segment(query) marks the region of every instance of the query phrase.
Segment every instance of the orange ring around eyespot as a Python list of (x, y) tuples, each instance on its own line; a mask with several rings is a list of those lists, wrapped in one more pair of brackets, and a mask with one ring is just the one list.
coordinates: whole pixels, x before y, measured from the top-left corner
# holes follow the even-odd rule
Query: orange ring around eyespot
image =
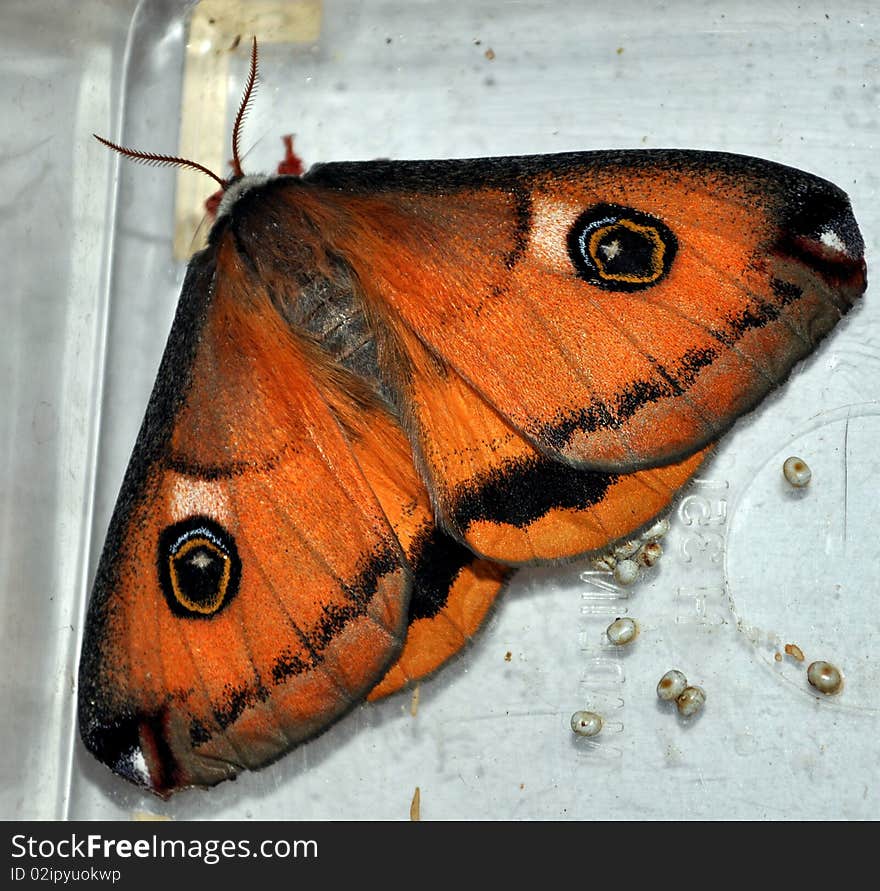
[[(591, 235), (589, 242), (589, 253), (599, 275), (606, 281), (616, 281), (643, 284), (655, 281), (663, 275), (664, 269), (663, 262), (666, 246), (656, 228), (642, 225), (626, 219), (619, 219), (613, 223), (596, 230)], [(647, 276), (627, 275), (611, 275), (606, 273), (603, 267), (602, 261), (598, 255), (598, 243), (609, 231), (621, 226), (646, 237), (655, 243), (651, 259), (652, 274)]]
[[(173, 592), (176, 599), (187, 610), (205, 615), (210, 615), (218, 611), (222, 605), (227, 591), (231, 573), (231, 558), (212, 541), (205, 537), (198, 537), (187, 540), (169, 559), (170, 578)], [(222, 558), (224, 562), (224, 569), (218, 587), (218, 594), (208, 604), (200, 604), (193, 601), (181, 591), (174, 561), (186, 555), (189, 551), (202, 546), (207, 547)]]

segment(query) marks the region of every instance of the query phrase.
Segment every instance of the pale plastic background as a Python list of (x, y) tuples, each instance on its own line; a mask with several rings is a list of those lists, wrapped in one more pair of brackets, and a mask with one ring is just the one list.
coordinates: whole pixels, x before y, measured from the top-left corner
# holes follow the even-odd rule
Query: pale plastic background
[[(0, 608), (2, 612), (0, 818), (131, 818), (143, 810), (178, 818), (407, 819), (414, 788), (420, 786), (422, 819), (869, 818), (880, 816), (880, 696), (877, 546), (880, 324), (876, 287), (784, 388), (736, 426), (678, 511), (659, 568), (627, 592), (580, 564), (521, 572), (467, 655), (422, 687), (418, 714), (411, 716), (409, 694), (356, 710), (327, 733), (261, 772), (163, 803), (115, 778), (85, 752), (75, 732), (75, 676), (86, 597), (106, 526), (156, 371), (185, 267), (171, 256), (175, 176), (122, 163), (91, 140), (93, 130), (156, 151), (176, 151), (187, 3), (6, 0), (2, 10), (0, 84), (7, 125), (0, 134), (0, 242), (3, 252), (0, 443)], [(269, 169), (280, 159), (278, 135), (293, 130), (306, 160), (460, 157), (621, 147), (700, 147), (764, 156), (826, 176), (848, 190), (865, 237), (870, 276), (880, 233), (877, 159), (880, 28), (873, 4), (798, 2), (427, 3), (404, 0), (364, 3), (328, 0), (314, 46), (265, 46), (262, 88), (246, 129), (249, 170)], [(704, 715), (688, 725), (655, 699), (656, 680), (676, 666), (709, 693)], [(842, 666), (847, 686), (834, 700), (812, 695), (802, 666), (772, 654), (788, 641)], [(637, 617), (643, 632), (630, 651), (611, 651), (602, 630), (618, 614)], [(806, 493), (794, 493), (780, 480), (781, 461), (794, 452), (808, 459), (815, 477)], [(568, 728), (571, 712), (586, 706), (604, 714), (607, 728), (595, 741), (576, 739)], [(234, 109), (246, 70), (243, 50), (229, 69), (229, 106)]]

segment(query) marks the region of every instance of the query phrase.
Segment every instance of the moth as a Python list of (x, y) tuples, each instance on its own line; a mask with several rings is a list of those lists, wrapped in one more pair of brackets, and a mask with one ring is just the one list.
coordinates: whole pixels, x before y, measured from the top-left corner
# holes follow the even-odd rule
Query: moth
[[(233, 136), (233, 176), (220, 182), (223, 191), (207, 247), (191, 259), (156, 382), (107, 534), (89, 603), (79, 675), (79, 724), (86, 748), (119, 775), (164, 797), (187, 786), (207, 787), (268, 763), (322, 731), (363, 700), (380, 698), (435, 671), (475, 634), (514, 566), (575, 558), (631, 536), (664, 512), (734, 421), (780, 384), (862, 295), (867, 284), (862, 240), (845, 193), (815, 176), (759, 159), (699, 151), (613, 151), (469, 160), (339, 163), (314, 166), (305, 175), (244, 176), (239, 153), (240, 127), (257, 78), (257, 44)], [(109, 145), (141, 161), (200, 165)]]

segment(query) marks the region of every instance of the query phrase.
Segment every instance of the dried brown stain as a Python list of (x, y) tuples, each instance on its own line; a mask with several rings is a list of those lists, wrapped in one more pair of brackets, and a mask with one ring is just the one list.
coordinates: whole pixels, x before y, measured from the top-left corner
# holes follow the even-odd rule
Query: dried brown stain
[(414, 822), (420, 821), (420, 787), (416, 786), (414, 792), (410, 807), (410, 820)]
[(786, 654), (790, 656), (799, 662), (803, 662), (805, 659), (804, 653), (798, 645), (790, 643), (785, 645), (784, 649)]

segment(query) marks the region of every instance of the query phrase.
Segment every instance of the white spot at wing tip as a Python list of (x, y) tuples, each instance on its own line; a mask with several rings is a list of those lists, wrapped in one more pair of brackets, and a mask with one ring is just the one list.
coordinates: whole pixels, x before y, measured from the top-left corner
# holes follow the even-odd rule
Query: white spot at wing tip
[(151, 787), (152, 783), (148, 767), (141, 749), (138, 747), (131, 750), (128, 756), (129, 764), (132, 770), (142, 781), (145, 786)]
[(830, 228), (823, 231), (818, 238), (820, 242), (827, 247), (844, 254), (848, 254), (845, 243), (837, 232)]

